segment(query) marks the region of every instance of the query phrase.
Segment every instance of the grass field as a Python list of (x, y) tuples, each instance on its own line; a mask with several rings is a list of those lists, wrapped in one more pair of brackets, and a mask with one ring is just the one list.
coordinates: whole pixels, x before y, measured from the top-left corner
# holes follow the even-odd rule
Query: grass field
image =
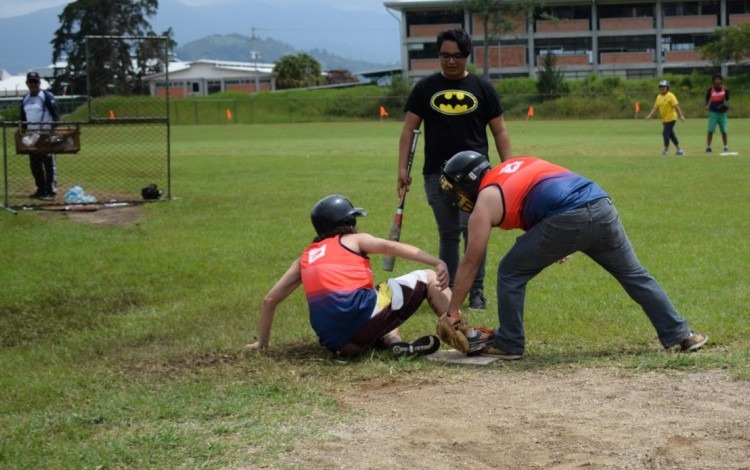
[[(244, 351), (242, 346), (254, 340), (258, 309), (266, 291), (314, 236), (308, 213), (313, 203), (326, 194), (342, 193), (371, 214), (358, 223), (361, 230), (386, 237), (396, 203), (396, 152), (399, 122), (180, 127), (172, 128), (173, 202), (143, 206), (143, 219), (131, 226), (96, 226), (72, 221), (65, 216), (41, 217), (34, 213), (0, 214), (1, 295), (0, 300), (0, 468), (212, 468), (273, 466), (279, 455), (298, 445), (325, 439), (325, 426), (354, 418), (338, 406), (337, 394), (355, 392), (365, 381), (380, 378), (396, 381), (440, 380), (455, 371), (420, 359), (395, 360), (378, 351), (350, 364), (337, 363), (318, 344), (308, 324), (304, 297), (299, 291), (278, 308), (269, 352)], [(599, 182), (612, 196), (639, 256), (694, 328), (711, 336), (709, 347), (695, 355), (664, 354), (646, 317), (608, 275), (579, 253), (564, 265), (551, 267), (529, 285), (526, 310), (527, 356), (510, 368), (534, 370), (576, 366), (621, 368), (636, 371), (726, 368), (737, 380), (750, 381), (749, 253), (745, 239), (750, 230), (749, 184), (750, 166), (750, 120), (730, 120), (730, 145), (739, 157), (718, 157), (720, 136), (715, 136), (714, 155), (705, 156), (705, 121), (697, 118), (675, 128), (688, 156), (662, 158), (659, 121), (513, 121), (509, 125), (515, 155), (536, 155), (564, 165)], [(417, 172), (407, 203), (402, 240), (437, 252), (434, 223)], [(469, 316), (477, 324), (496, 327), (494, 280), (497, 262), (518, 234), (496, 231), (489, 250), (487, 287), (490, 309)], [(435, 320), (425, 305), (401, 330), (406, 339), (433, 332)], [(378, 258), (373, 258), (376, 281), (386, 278)], [(396, 274), (417, 266), (397, 260)], [(421, 167), (421, 149), (414, 168)]]

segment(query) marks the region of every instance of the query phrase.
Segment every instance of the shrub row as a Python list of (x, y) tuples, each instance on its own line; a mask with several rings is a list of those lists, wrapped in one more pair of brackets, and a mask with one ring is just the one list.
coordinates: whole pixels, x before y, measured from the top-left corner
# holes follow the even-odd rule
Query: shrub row
[[(172, 124), (232, 124), (308, 122), (380, 119), (381, 107), (387, 111), (390, 119), (402, 119), (404, 105), (409, 89), (408, 84), (395, 79), (392, 85), (384, 88), (373, 85), (331, 89), (300, 89), (250, 95), (242, 93), (219, 93), (206, 97), (195, 97), (170, 100), (169, 116)], [(645, 116), (651, 108), (658, 90), (658, 79), (670, 80), (671, 89), (677, 96), (687, 117), (705, 116), (703, 103), (706, 90), (711, 86), (711, 74), (694, 74), (625, 81), (619, 77), (598, 77), (593, 74), (584, 79), (566, 81), (567, 94), (555, 96), (540, 95), (536, 90), (536, 80), (529, 78), (511, 78), (503, 80), (495, 85), (502, 98), (506, 111), (506, 119), (525, 119), (533, 106), (535, 119), (619, 119)], [(94, 100), (67, 111), (66, 120), (86, 121), (90, 115), (96, 119), (146, 117), (164, 117), (167, 111), (163, 99), (146, 97), (126, 97), (112, 96)], [(726, 85), (731, 91), (731, 117), (750, 117), (750, 90), (745, 89), (749, 76), (738, 76), (725, 79)], [(14, 107), (6, 109), (0, 119), (17, 120), (17, 112)]]

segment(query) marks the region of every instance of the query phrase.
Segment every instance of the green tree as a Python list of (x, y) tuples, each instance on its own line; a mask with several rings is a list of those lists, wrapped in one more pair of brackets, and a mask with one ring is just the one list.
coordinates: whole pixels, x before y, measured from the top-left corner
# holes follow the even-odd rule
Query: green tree
[[(163, 71), (165, 55), (162, 46), (170, 47), (174, 45), (171, 28), (162, 35), (170, 38), (167, 44), (150, 41), (134, 41), (123, 38), (129, 36), (156, 36), (147, 20), (156, 14), (159, 0), (78, 0), (68, 4), (59, 16), (60, 25), (53, 38), (53, 64), (64, 59), (68, 64), (63, 71), (56, 71), (55, 84), (67, 82), (75, 93), (86, 92), (89, 96), (96, 97), (115, 92), (125, 95), (143, 92), (145, 87), (142, 80), (145, 75)], [(99, 36), (99, 39), (87, 41), (86, 36)]]
[(323, 83), (324, 79), (321, 74), (321, 64), (308, 54), (302, 53), (294, 55), (286, 55), (281, 57), (275, 64), (273, 71), (277, 87), (280, 89), (299, 88), (319, 85)]
[(556, 58), (552, 53), (548, 51), (544, 58), (542, 71), (538, 75), (536, 86), (540, 94), (550, 97), (553, 97), (566, 94), (568, 91), (568, 85), (561, 71), (556, 66)]
[(176, 47), (176, 43), (173, 39), (173, 31), (171, 27), (164, 32), (159, 36), (167, 38), (166, 40), (157, 40), (157, 35), (150, 31), (145, 37), (150, 37), (154, 39), (139, 41), (135, 49), (133, 58), (136, 64), (135, 70), (135, 74), (131, 83), (131, 88), (134, 94), (148, 94), (149, 90), (148, 83), (143, 80), (149, 75), (151, 75), (164, 72), (168, 61), (169, 51), (173, 51)]
[(729, 62), (734, 62), (739, 65), (750, 57), (750, 24), (744, 24), (739, 26), (719, 29), (715, 30), (709, 43), (699, 47), (704, 59), (710, 60), (714, 65), (720, 65)]
[(340, 69), (336, 69), (330, 70), (326, 72), (325, 83), (330, 85), (337, 84), (356, 83), (358, 80), (348, 70), (339, 68)]
[(457, 9), (468, 12), (479, 19), (482, 24), (484, 33), (483, 58), (483, 76), (489, 79), (489, 47), (491, 43), (497, 41), (498, 37), (513, 31), (520, 26), (519, 20), (526, 22), (532, 17), (535, 10), (542, 4), (538, 1), (534, 0), (511, 1), (507, 0), (459, 0), (456, 4)]

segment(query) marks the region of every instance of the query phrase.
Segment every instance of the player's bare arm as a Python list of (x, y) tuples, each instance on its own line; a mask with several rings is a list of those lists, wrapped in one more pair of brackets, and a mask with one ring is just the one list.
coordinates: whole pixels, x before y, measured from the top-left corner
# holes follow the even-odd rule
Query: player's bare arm
[(685, 117), (681, 108), (679, 105), (680, 104), (675, 104), (675, 109), (677, 110), (679, 117), (679, 119), (682, 121), (680, 122), (685, 122)]
[(301, 275), (299, 259), (298, 257), (285, 273), (268, 292), (264, 297), (259, 321), (258, 332), (258, 339), (255, 343), (249, 344), (245, 347), (252, 349), (262, 349), (269, 346), (271, 329), (276, 306), (284, 300), (301, 285)]
[(468, 237), (466, 250), (459, 264), (455, 278), (449, 311), (450, 314), (459, 313), (461, 307), (472, 286), (475, 276), (487, 247), (491, 230), (495, 226), (499, 224), (502, 219), (504, 210), (500, 190), (494, 187), (488, 187), (480, 192), (468, 222)]
[(512, 153), (511, 142), (505, 121), (503, 116), (501, 115), (489, 121), (489, 125), (491, 133), (494, 139), (495, 143), (501, 162), (505, 161), (508, 159), (512, 158)]
[(347, 247), (355, 251), (374, 254), (392, 255), (396, 257), (420, 263), (434, 267), (437, 275), (437, 283), (441, 290), (448, 286), (449, 278), (447, 267), (445, 263), (438, 258), (433, 256), (421, 249), (412, 245), (388, 240), (380, 238), (364, 233), (345, 235), (340, 242)]

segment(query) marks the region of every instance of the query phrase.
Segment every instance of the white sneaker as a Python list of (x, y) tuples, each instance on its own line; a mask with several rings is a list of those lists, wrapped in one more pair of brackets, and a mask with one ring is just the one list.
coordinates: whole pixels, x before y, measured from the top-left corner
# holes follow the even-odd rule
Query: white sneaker
[(729, 148), (728, 146), (724, 146), (723, 151), (725, 152), (729, 152)]

